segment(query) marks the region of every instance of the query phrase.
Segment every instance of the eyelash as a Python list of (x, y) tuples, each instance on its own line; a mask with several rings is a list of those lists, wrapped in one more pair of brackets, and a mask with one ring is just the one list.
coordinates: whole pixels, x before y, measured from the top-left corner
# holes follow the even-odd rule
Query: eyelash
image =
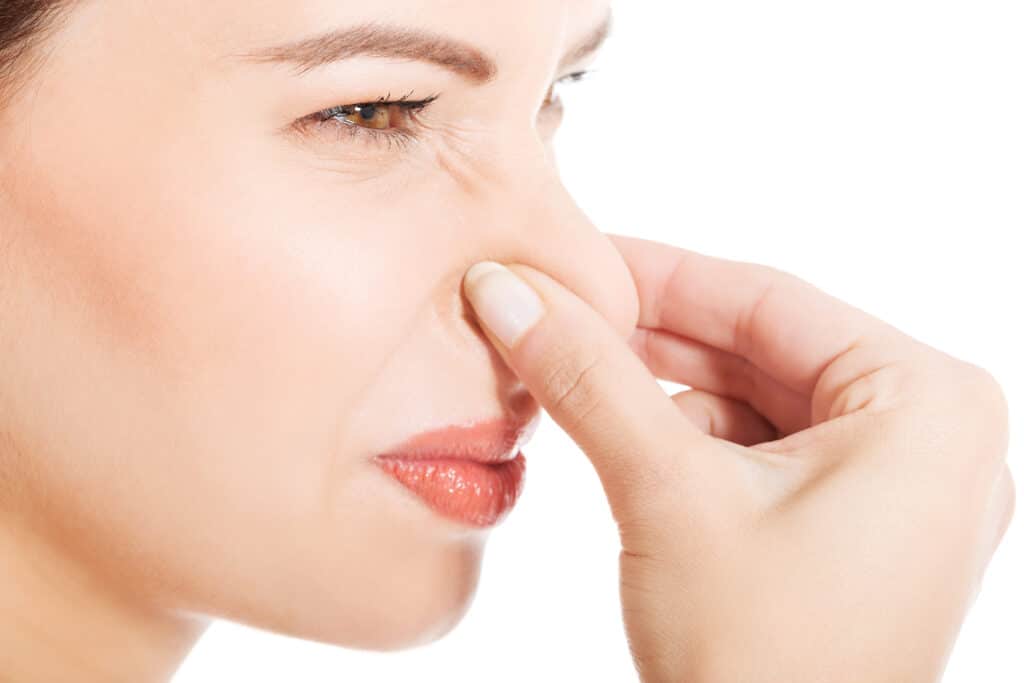
[(416, 139), (416, 134), (410, 130), (398, 128), (383, 132), (377, 129), (364, 127), (345, 121), (342, 117), (358, 114), (359, 108), (370, 106), (381, 108), (392, 106), (398, 106), (404, 115), (412, 115), (427, 108), (441, 94), (435, 94), (420, 100), (408, 100), (409, 93), (397, 100), (390, 99), (390, 93), (385, 97), (378, 98), (376, 101), (334, 106), (314, 113), (295, 122), (302, 128), (307, 124), (321, 127), (333, 121), (333, 128), (341, 135), (346, 135), (355, 138), (362, 138), (372, 143), (385, 144), (390, 148), (396, 145), (404, 147)]
[[(358, 113), (358, 108), (369, 106), (379, 107), (398, 106), (404, 114), (412, 115), (424, 110), (439, 97), (439, 93), (420, 100), (407, 100), (411, 91), (398, 100), (390, 100), (390, 94), (375, 101), (335, 106), (314, 113), (296, 121), (296, 127), (302, 129), (308, 125), (321, 126), (329, 122), (335, 122), (338, 133), (379, 145), (387, 145), (389, 150), (395, 146), (404, 148), (418, 139), (418, 134), (413, 130), (414, 126), (407, 129), (389, 129), (383, 130), (364, 127), (344, 121), (343, 117)], [(565, 81), (575, 83), (593, 74), (596, 70), (592, 69), (570, 73), (554, 82), (552, 88)], [(415, 124), (415, 116), (410, 116)], [(559, 100), (553, 99), (552, 104)]]

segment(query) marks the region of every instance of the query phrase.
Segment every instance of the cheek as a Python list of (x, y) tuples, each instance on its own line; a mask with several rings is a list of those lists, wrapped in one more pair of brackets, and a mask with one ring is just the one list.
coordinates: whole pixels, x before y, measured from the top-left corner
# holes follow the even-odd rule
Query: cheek
[(116, 181), (107, 185), (94, 178), (82, 180), (58, 174), (23, 174), (28, 191), (21, 195), (28, 226), (18, 244), (26, 273), (41, 285), (44, 296), (55, 309), (72, 312), (87, 329), (86, 337), (100, 337), (119, 347), (153, 350), (160, 337), (158, 312), (152, 308), (151, 274), (161, 267), (163, 237), (156, 232), (153, 213), (131, 204), (139, 197), (130, 195), (122, 200), (110, 201), (111, 187), (121, 187)]
[(343, 449), (349, 412), (400, 339), (404, 311), (377, 303), (402, 299), (383, 282), (373, 294), (365, 286), (394, 266), (376, 259), (395, 258), (389, 247), (347, 238), (343, 230), (303, 217), (300, 197), (265, 192), (257, 198), (251, 187), (274, 187), (273, 179), (172, 176), (140, 164), (133, 173), (62, 173), (25, 164), (25, 189), (19, 196), (27, 226), (19, 235), (19, 262), (27, 294), (20, 350), (32, 399), (24, 427), (43, 452), (54, 455), (49, 483), (75, 493), (66, 505), (115, 513), (132, 537), (152, 534), (158, 524), (165, 540), (189, 528), (250, 530), (265, 509), (284, 509), (298, 518), (321, 504), (323, 478)]

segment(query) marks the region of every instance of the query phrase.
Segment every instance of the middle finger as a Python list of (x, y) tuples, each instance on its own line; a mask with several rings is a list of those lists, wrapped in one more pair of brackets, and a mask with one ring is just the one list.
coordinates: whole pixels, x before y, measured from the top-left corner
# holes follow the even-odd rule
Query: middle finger
[[(640, 300), (640, 327), (666, 330), (744, 358), (796, 393), (811, 396), (825, 368), (855, 346), (884, 338), (888, 343), (871, 348), (893, 347), (893, 340), (908, 341), (907, 336), (883, 321), (832, 296), (789, 273), (760, 264), (729, 260), (650, 240), (606, 233), (625, 259), (633, 275)], [(876, 367), (875, 359), (865, 359), (867, 367)]]
[(782, 435), (787, 435), (810, 427), (811, 415), (810, 398), (779, 382), (742, 357), (667, 331), (640, 327), (635, 330), (629, 341), (630, 345), (656, 377), (730, 398), (743, 400), (775, 426)]

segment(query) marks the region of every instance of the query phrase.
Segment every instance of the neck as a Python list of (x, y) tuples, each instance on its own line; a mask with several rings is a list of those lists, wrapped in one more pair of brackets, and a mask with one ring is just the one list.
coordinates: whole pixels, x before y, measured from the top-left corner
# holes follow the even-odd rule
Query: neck
[(0, 517), (0, 680), (29, 681), (166, 681), (171, 677), (207, 625), (206, 621), (148, 606), (103, 581), (45, 540), (9, 518)]

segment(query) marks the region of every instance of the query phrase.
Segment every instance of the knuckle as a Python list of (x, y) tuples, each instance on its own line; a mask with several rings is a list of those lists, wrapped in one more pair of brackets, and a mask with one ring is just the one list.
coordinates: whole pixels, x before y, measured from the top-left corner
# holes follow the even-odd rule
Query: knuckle
[(630, 509), (628, 513), (619, 513), (616, 517), (616, 524), (619, 534), (622, 547), (622, 556), (634, 559), (645, 559), (650, 560), (657, 557), (659, 547), (661, 547), (661, 537), (664, 530), (664, 523), (658, 520), (657, 516), (646, 511)]
[(851, 413), (874, 406), (884, 405), (883, 400), (890, 392), (891, 382), (882, 380), (883, 373), (886, 368), (879, 368), (841, 386), (835, 394), (828, 400), (828, 413), (826, 419), (830, 420)]
[(987, 425), (988, 429), (995, 429), (1001, 432), (1008, 431), (1008, 401), (1001, 385), (990, 371), (973, 363), (957, 359), (953, 359), (955, 385), (964, 402), (968, 405), (972, 413)]
[(800, 280), (798, 277), (790, 272), (769, 264), (757, 262), (750, 262), (749, 265), (752, 269), (759, 277), (762, 282), (787, 282), (792, 283)]
[(1002, 417), (1007, 417), (1008, 401), (1001, 385), (991, 372), (984, 368), (971, 363), (966, 363), (972, 380), (972, 390), (977, 392), (978, 396), (990, 401), (997, 414)]
[(920, 393), (919, 409), (927, 416), (925, 423), (932, 433), (935, 448), (953, 455), (955, 461), (960, 462), (970, 472), (982, 477), (987, 472), (991, 477), (1005, 461), (1008, 446), (1009, 430), (1007, 401), (1000, 384), (990, 372), (977, 365), (942, 353), (939, 360), (922, 361), (923, 386), (925, 390)]
[(816, 285), (794, 273), (768, 264), (758, 264), (761, 278), (768, 288), (786, 293), (808, 289), (824, 293)]
[(591, 376), (602, 362), (603, 354), (598, 347), (587, 347), (585, 351), (558, 346), (549, 360), (543, 381), (545, 389), (551, 401), (550, 411), (561, 415), (572, 422), (573, 426), (582, 421), (601, 403), (601, 395), (591, 380)]
[(812, 392), (812, 417), (817, 421), (821, 419), (830, 420), (863, 409), (879, 412), (899, 404), (914, 384), (915, 370), (908, 364), (902, 362), (884, 346), (858, 338), (821, 373)]

